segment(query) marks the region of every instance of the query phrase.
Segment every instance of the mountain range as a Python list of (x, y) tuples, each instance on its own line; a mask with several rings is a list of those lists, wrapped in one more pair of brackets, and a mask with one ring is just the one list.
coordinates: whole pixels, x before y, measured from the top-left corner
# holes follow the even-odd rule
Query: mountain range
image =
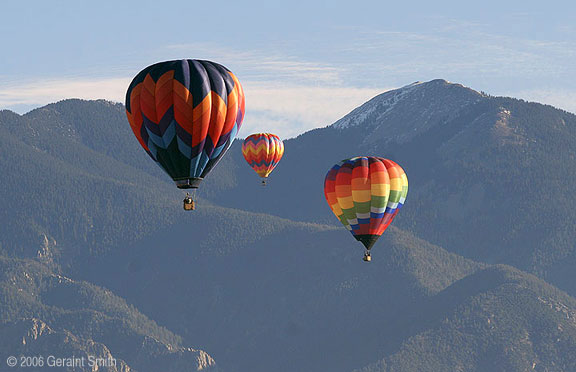
[[(576, 287), (574, 283), (576, 201), (573, 190), (575, 183), (576, 115), (544, 105), (488, 95), (442, 80), (414, 84), (376, 96), (335, 123), (285, 141), (285, 155), (264, 189), (242, 157), (238, 140), (201, 186), (197, 211), (185, 213), (181, 206), (182, 194), (140, 148), (129, 129), (122, 105), (104, 101), (65, 100), (19, 115), (9, 111), (0, 111), (1, 182), (4, 197), (0, 201), (0, 356), (61, 353), (117, 358), (118, 364), (104, 371), (188, 371), (192, 370), (247, 371), (572, 371), (576, 370)], [(363, 263), (361, 246), (338, 223), (325, 202), (322, 189), (325, 174), (338, 160), (359, 155), (376, 155), (393, 159), (407, 171), (410, 187), (406, 204), (393, 224), (374, 247), (372, 264)]]

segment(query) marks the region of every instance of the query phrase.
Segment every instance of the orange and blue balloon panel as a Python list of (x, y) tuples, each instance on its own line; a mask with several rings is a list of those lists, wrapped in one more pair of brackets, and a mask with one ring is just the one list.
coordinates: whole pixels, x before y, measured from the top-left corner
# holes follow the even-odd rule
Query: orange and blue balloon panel
[(245, 109), (245, 101), (242, 87), (235, 75), (222, 65), (209, 61), (185, 59), (157, 63), (144, 69), (133, 79), (126, 93), (126, 112), (131, 127), (140, 144), (154, 161), (165, 170), (180, 188), (195, 188), (217, 163), (231, 145), (242, 123)]

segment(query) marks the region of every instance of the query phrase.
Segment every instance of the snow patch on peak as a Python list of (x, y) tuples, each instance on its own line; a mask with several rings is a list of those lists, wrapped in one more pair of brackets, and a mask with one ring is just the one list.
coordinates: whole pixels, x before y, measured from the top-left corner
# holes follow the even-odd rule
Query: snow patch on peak
[(419, 85), (424, 84), (424, 82), (418, 81), (415, 82), (410, 84), (409, 84), (399, 89), (402, 89), (414, 87)]
[(365, 121), (367, 117), (375, 111), (378, 105), (370, 105), (370, 100), (369, 102), (355, 109), (347, 115), (333, 124), (332, 127), (339, 129), (344, 129), (350, 127), (356, 126), (360, 124)]
[(388, 91), (377, 96), (361, 106), (355, 109), (347, 115), (333, 124), (333, 128), (342, 129), (357, 126), (362, 123), (373, 113), (378, 110), (380, 118), (385, 115), (394, 108), (396, 104), (402, 100), (417, 86), (424, 83), (418, 81), (398, 89)]

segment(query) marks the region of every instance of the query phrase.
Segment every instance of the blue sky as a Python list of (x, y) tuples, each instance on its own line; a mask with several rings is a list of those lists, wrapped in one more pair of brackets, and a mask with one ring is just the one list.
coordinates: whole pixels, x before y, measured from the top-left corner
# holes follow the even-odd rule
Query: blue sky
[(576, 113), (576, 3), (565, 1), (530, 2), (516, 1), (484, 1), (473, 4), (462, 1), (291, 1), (282, 3), (271, 1), (98, 1), (64, 1), (22, 0), (2, 3), (0, 78), (0, 109), (10, 109), (20, 113), (64, 98), (105, 99), (122, 102), (128, 84), (136, 73), (151, 63), (178, 58), (196, 58), (213, 60), (226, 66), (238, 76), (244, 87), (247, 101), (247, 111), (240, 137), (256, 131), (272, 131), (284, 137), (292, 137), (312, 128), (329, 125), (376, 94), (415, 82), (441, 78), (495, 95), (506, 95), (546, 103)]

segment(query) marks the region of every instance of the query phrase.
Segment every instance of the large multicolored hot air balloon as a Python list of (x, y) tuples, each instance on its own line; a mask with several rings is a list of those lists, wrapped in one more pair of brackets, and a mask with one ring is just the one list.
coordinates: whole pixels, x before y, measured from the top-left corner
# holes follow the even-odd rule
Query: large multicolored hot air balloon
[(283, 156), (284, 150), (283, 142), (276, 135), (268, 133), (257, 133), (251, 135), (246, 138), (242, 146), (242, 151), (245, 159), (255, 172), (263, 179), (261, 184), (266, 185), (266, 179), (276, 166)]
[(408, 182), (406, 174), (400, 166), (391, 160), (378, 157), (356, 157), (344, 160), (334, 166), (327, 174), (325, 178), (324, 190), (326, 199), (333, 212), (340, 221), (366, 249), (364, 260), (371, 261), (370, 250), (376, 241), (387, 228), (405, 202), (408, 189)]
[(209, 61), (185, 59), (157, 63), (144, 69), (133, 79), (126, 94), (126, 112), (131, 127), (140, 144), (152, 159), (167, 172), (179, 189), (197, 188), (202, 180), (218, 162), (231, 145), (241, 125), (245, 109), (244, 91), (235, 75), (222, 65)]

